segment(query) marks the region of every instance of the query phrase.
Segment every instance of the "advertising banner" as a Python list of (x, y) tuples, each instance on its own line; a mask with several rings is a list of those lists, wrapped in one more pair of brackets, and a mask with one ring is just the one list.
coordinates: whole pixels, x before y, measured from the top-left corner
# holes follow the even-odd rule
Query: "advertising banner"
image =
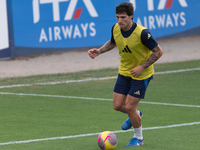
[(159, 38), (174, 34), (183, 32), (195, 28), (200, 27), (200, 21), (198, 21), (200, 10), (199, 8), (200, 4), (200, 0), (24, 0), (26, 1), (18, 0), (12, 0), (12, 12), (13, 22), (14, 42), (14, 46), (21, 47), (44, 48), (79, 48), (100, 46), (110, 39), (112, 26), (117, 22), (116, 19), (115, 9), (118, 4), (125, 1), (133, 3), (135, 8), (134, 17), (134, 21), (148, 28), (154, 37), (155, 38)]
[(8, 33), (9, 35), (8, 30), (8, 22), (7, 9), (7, 5), (6, 0), (1, 0), (0, 3), (0, 21), (1, 19), (0, 28), (0, 59), (4, 58), (8, 58), (11, 57), (11, 50), (9, 48), (9, 38)]
[(200, 11), (199, 7), (200, 5), (200, 1), (196, 0), (132, 0), (132, 1), (135, 5), (136, 10), (135, 13), (135, 21), (149, 29), (155, 38), (158, 38), (178, 33), (193, 29), (199, 27), (200, 27), (200, 21), (197, 21)]

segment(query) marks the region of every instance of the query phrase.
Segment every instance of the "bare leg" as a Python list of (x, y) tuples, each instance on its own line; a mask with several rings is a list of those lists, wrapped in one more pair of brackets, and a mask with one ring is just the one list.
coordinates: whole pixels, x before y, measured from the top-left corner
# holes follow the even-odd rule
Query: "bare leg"
[(113, 96), (113, 106), (115, 110), (120, 111), (124, 113), (127, 113), (130, 118), (132, 126), (135, 128), (139, 128), (141, 125), (141, 118), (137, 110), (137, 107), (140, 100), (140, 98), (136, 98), (132, 96), (128, 95), (127, 96), (122, 94), (116, 93), (114, 91)]
[(125, 108), (125, 104), (127, 96), (125, 95), (113, 92), (113, 108), (118, 111), (120, 111), (124, 113), (126, 113)]
[(137, 107), (140, 100), (140, 98), (132, 97), (134, 96), (127, 95), (127, 97), (125, 103), (125, 112), (127, 112), (127, 113), (130, 118), (132, 125), (134, 128), (138, 128), (141, 127), (141, 118), (137, 110)]
[(129, 146), (127, 147), (132, 146), (130, 147), (134, 146), (139, 146), (144, 144), (143, 140), (142, 129), (141, 118), (137, 110), (137, 107), (140, 100), (140, 98), (132, 97), (134, 96), (127, 95), (127, 97), (125, 105), (125, 110), (129, 116), (131, 123), (134, 129), (134, 135), (130, 142), (125, 146)]

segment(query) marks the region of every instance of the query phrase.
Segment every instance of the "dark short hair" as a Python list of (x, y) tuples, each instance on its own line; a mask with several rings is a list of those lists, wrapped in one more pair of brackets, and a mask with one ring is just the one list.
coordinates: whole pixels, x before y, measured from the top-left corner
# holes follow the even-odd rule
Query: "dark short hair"
[(134, 15), (134, 8), (132, 3), (124, 2), (125, 3), (120, 3), (116, 8), (116, 14), (126, 13), (128, 16)]

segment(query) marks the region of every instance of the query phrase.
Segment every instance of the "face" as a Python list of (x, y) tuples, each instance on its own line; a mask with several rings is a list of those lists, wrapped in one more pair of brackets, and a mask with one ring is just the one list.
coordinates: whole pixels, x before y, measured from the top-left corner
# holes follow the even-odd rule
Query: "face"
[(121, 29), (125, 30), (123, 31), (128, 31), (132, 26), (132, 21), (133, 15), (131, 16), (129, 16), (125, 13), (121, 13), (123, 14), (116, 14), (116, 17), (119, 25)]

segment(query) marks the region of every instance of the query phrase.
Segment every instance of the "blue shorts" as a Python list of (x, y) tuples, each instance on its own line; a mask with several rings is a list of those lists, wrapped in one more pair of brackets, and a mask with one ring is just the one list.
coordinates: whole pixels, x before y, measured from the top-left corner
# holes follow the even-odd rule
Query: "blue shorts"
[(134, 97), (140, 98), (144, 99), (146, 90), (149, 83), (152, 78), (153, 80), (153, 76), (151, 76), (151, 77), (144, 80), (137, 80), (133, 79), (130, 77), (128, 77), (118, 74), (118, 77), (114, 88), (114, 92), (125, 95), (129, 94), (130, 95)]

